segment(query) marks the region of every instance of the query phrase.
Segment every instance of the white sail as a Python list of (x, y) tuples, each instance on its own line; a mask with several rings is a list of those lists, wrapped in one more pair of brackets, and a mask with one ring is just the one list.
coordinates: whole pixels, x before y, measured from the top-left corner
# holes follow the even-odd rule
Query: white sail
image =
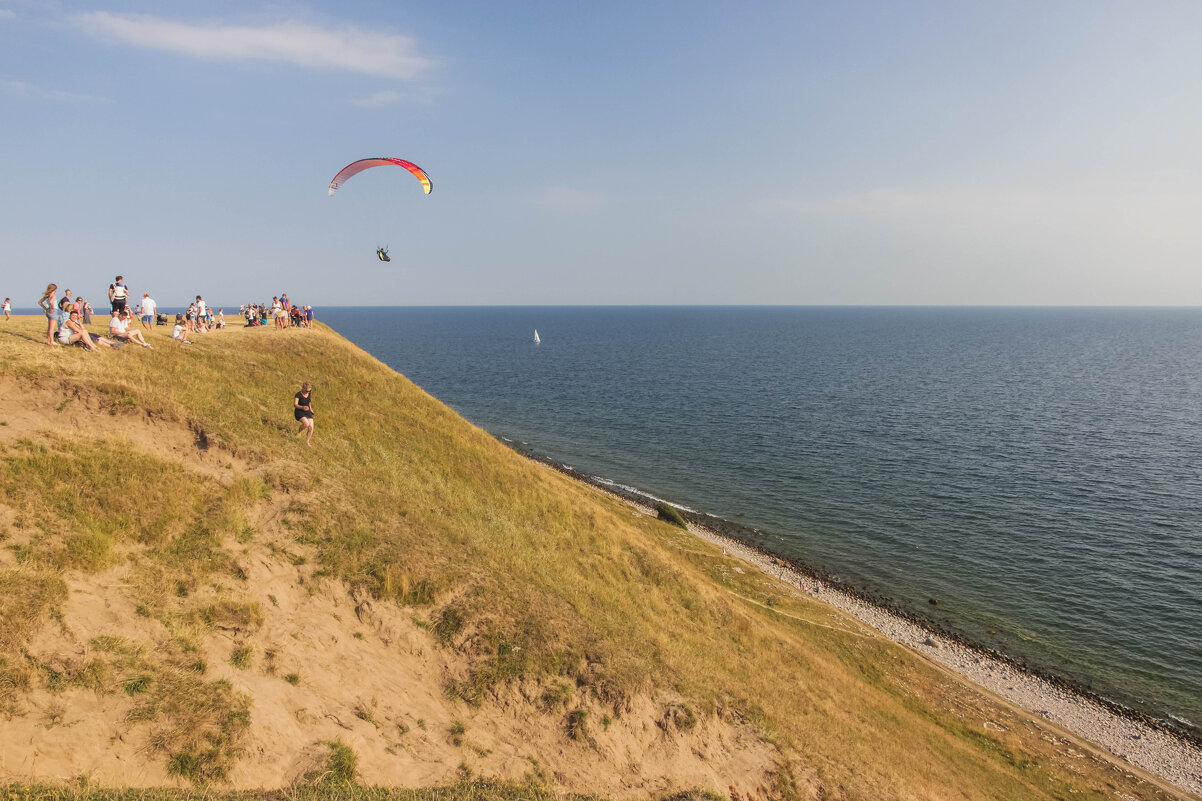
[(542, 341), (541, 340), (537, 331), (535, 328), (534, 333), (533, 340), (534, 344), (538, 344)]

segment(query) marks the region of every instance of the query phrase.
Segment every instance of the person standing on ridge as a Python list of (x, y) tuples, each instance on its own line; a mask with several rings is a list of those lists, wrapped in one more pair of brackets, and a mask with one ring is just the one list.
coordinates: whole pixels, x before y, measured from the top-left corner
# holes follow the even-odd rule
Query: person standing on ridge
[(56, 346), (57, 344), (54, 340), (54, 336), (58, 319), (55, 294), (58, 286), (54, 283), (50, 283), (41, 297), (38, 302), (38, 306), (43, 310), (48, 322), (48, 328), (46, 345), (51, 346)]
[(115, 316), (126, 308), (128, 295), (128, 289), (124, 283), (123, 276), (119, 275), (115, 277), (115, 283), (109, 287), (109, 296), (111, 304), (111, 312)]
[(157, 305), (148, 293), (144, 293), (140, 308), (140, 320), (143, 328), (150, 331), (154, 323)]
[(7, 323), (11, 318), (11, 303), (10, 298), (6, 297), (3, 302), (3, 310), (5, 317)]

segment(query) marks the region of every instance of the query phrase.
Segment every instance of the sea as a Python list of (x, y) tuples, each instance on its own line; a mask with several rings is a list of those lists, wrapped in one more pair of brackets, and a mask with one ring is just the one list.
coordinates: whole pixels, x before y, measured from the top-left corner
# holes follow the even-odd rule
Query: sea
[(898, 608), (1198, 737), (1202, 709), (1202, 308), (842, 307), (637, 307), (329, 308), (317, 317), (490, 433), (588, 476), (736, 524), (750, 543), (815, 568)]

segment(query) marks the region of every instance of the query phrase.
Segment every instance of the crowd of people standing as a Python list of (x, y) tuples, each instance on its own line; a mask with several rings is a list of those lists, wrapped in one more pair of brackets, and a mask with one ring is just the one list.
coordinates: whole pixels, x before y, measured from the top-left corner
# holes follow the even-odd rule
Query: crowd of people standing
[[(37, 303), (47, 319), (46, 345), (78, 345), (90, 351), (133, 344), (148, 348), (154, 347), (145, 337), (156, 327), (169, 325), (168, 318), (148, 292), (144, 292), (135, 308), (132, 294), (123, 276), (118, 275), (108, 289), (110, 315), (107, 333), (97, 333), (86, 328), (92, 325), (94, 310), (91, 302), (65, 289), (60, 299), (57, 284), (49, 283)], [(223, 308), (214, 309), (206, 303), (201, 295), (197, 295), (184, 312), (176, 313), (171, 337), (184, 344), (192, 344), (191, 337), (226, 328)], [(313, 315), (312, 306), (294, 307), (285, 294), (273, 298), (271, 306), (248, 304), (241, 307), (240, 312), (246, 316), (247, 325), (265, 325), (269, 317), (276, 327), (312, 327)], [(11, 298), (5, 298), (2, 309), (6, 320), (11, 319)]]
[(285, 292), (279, 296), (273, 296), (271, 304), (245, 304), (239, 308), (249, 327), (265, 326), (270, 322), (274, 327), (281, 328), (295, 327), (302, 328), (311, 328), (314, 320), (312, 305), (293, 305)]

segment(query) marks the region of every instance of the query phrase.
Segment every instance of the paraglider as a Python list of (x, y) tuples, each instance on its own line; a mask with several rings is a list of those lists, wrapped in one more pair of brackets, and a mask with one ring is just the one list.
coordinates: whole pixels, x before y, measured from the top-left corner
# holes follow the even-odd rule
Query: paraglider
[[(419, 180), (425, 194), (430, 194), (432, 190), (432, 183), (427, 173), (420, 167), (413, 163), (402, 159), (390, 157), (362, 159), (351, 163), (338, 172), (329, 184), (328, 196), (333, 196), (344, 183), (352, 177), (365, 170), (375, 167), (392, 165), (401, 167), (407, 170)], [(391, 262), (387, 248), (377, 248), (376, 254), (378, 259), (383, 262)]]
[(329, 185), (328, 195), (332, 196), (350, 178), (365, 170), (373, 167), (393, 165), (402, 167), (414, 175), (421, 183), (425, 194), (430, 194), (432, 190), (432, 183), (426, 172), (416, 164), (402, 159), (390, 157), (362, 159), (351, 163), (338, 172)]

